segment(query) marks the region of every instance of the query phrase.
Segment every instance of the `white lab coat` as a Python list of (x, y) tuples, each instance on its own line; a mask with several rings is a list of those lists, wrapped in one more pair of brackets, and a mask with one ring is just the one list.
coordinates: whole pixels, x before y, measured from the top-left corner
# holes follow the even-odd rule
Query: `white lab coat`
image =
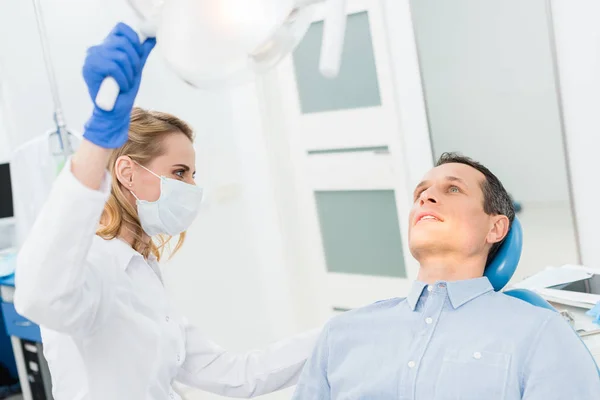
[(271, 392), (294, 384), (315, 343), (318, 332), (310, 332), (276, 344), (264, 350), (238, 354), (228, 352), (206, 338), (199, 329), (188, 324), (171, 306), (165, 294), (156, 260), (146, 260), (125, 243), (117, 239), (106, 241), (94, 235), (102, 210), (110, 191), (110, 175), (106, 175), (100, 191), (89, 190), (75, 178), (67, 165), (57, 180), (48, 199), (19, 254), (16, 273), (15, 307), (19, 313), (42, 326), (45, 351), (52, 376), (55, 400), (163, 400), (180, 398), (172, 388), (175, 381), (225, 396), (246, 398)]
[[(59, 171), (58, 159), (53, 156), (50, 138), (53, 131), (39, 136), (23, 144), (13, 151), (10, 163), (11, 183), (13, 198), (17, 245), (21, 246), (46, 201)], [(78, 148), (81, 138), (73, 134), (69, 134), (70, 143), (72, 148)]]

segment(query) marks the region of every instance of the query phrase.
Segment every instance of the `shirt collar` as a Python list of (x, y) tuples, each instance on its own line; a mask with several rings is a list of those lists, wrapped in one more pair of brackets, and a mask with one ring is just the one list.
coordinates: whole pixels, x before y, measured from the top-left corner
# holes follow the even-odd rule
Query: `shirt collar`
[(407, 298), (407, 301), (412, 311), (414, 311), (416, 308), (419, 298), (420, 298), (423, 291), (427, 286), (427, 284), (423, 282), (419, 281), (415, 281), (413, 284), (412, 288)]
[[(449, 298), (453, 308), (457, 309), (466, 303), (480, 296), (494, 290), (487, 277), (482, 277), (474, 279), (450, 282), (440, 281), (431, 286), (431, 290), (438, 293), (447, 292)], [(413, 312), (416, 308), (418, 301), (421, 296), (423, 291), (428, 286), (425, 282), (415, 281), (411, 290), (407, 298), (407, 302)]]

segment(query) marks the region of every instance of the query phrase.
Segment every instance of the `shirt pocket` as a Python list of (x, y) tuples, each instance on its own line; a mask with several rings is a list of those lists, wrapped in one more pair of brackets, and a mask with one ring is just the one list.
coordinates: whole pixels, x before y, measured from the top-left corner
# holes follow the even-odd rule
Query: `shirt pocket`
[(500, 400), (505, 398), (506, 388), (508, 381), (508, 375), (511, 358), (510, 354), (497, 352), (462, 349), (447, 349), (444, 355), (440, 372), (437, 379), (434, 400)]

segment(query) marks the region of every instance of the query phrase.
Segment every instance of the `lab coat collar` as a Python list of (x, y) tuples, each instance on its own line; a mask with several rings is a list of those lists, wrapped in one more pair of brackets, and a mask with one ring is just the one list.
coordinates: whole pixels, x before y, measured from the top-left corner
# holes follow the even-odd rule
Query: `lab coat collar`
[(118, 266), (124, 270), (126, 270), (133, 258), (139, 257), (143, 259), (142, 255), (136, 251), (127, 243), (118, 238), (106, 240), (96, 235), (95, 239), (97, 247), (103, 248), (106, 255), (112, 255), (115, 259)]
[[(487, 277), (482, 277), (474, 279), (450, 282), (440, 281), (430, 286), (433, 292), (442, 293), (446, 292), (454, 309), (458, 308), (470, 301), (480, 296), (494, 290)], [(415, 281), (407, 299), (408, 304), (412, 311), (415, 311), (418, 301), (427, 285), (425, 282)]]

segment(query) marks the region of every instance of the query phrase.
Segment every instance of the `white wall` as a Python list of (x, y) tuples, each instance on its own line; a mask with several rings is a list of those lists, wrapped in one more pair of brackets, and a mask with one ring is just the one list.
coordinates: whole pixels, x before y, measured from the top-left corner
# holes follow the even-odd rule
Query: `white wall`
[(6, 130), (4, 117), (1, 108), (0, 111), (0, 163), (4, 162), (8, 160), (10, 156), (10, 144), (8, 140), (8, 135)]
[(433, 147), (436, 154), (446, 151), (459, 151), (482, 162), (495, 172), (519, 202), (568, 202), (568, 190), (557, 94), (552, 59), (552, 51), (545, 0), (509, 0), (499, 1), (485, 0), (415, 0), (411, 2), (424, 84)]
[(3, 70), (2, 63), (2, 57), (0, 51), (0, 163), (9, 160), (10, 156), (10, 149), (12, 148), (9, 135), (9, 120), (6, 116), (9, 115), (9, 110), (5, 101), (3, 101), (5, 91), (5, 87), (3, 86), (2, 77)]
[[(199, 217), (190, 230), (187, 244), (165, 267), (165, 279), (176, 306), (220, 345), (236, 350), (255, 348), (299, 330), (288, 289), (290, 283), (281, 241), (277, 207), (274, 203), (268, 165), (264, 161), (265, 144), (258, 116), (258, 100), (253, 85), (232, 93), (210, 93), (197, 91), (180, 81), (164, 64), (156, 50), (148, 62), (138, 100), (140, 106), (174, 113), (191, 123), (197, 134), (197, 154), (198, 182), (207, 188), (207, 201)], [(0, 5), (0, 64), (3, 68), (0, 77), (4, 88), (3, 105), (9, 109), (8, 137), (1, 135), (0, 147), (8, 139), (12, 148), (52, 128), (52, 106), (31, 1), (5, 0)], [(80, 72), (87, 47), (100, 41), (118, 20), (133, 21), (125, 0), (42, 0), (55, 68), (67, 123), (71, 130), (81, 132), (92, 107)], [(305, 287), (306, 293), (311, 293), (311, 287)], [(213, 398), (207, 394), (198, 398)]]
[(597, 161), (600, 144), (600, 52), (600, 3), (596, 0), (583, 0), (571, 1), (553, 0), (552, 4), (561, 90), (562, 94), (565, 125), (567, 134), (569, 161), (572, 172), (572, 181), (583, 263), (589, 266), (600, 267), (600, 234), (597, 229), (600, 224), (600, 214), (598, 210), (598, 201), (600, 194), (598, 175), (600, 168)]

